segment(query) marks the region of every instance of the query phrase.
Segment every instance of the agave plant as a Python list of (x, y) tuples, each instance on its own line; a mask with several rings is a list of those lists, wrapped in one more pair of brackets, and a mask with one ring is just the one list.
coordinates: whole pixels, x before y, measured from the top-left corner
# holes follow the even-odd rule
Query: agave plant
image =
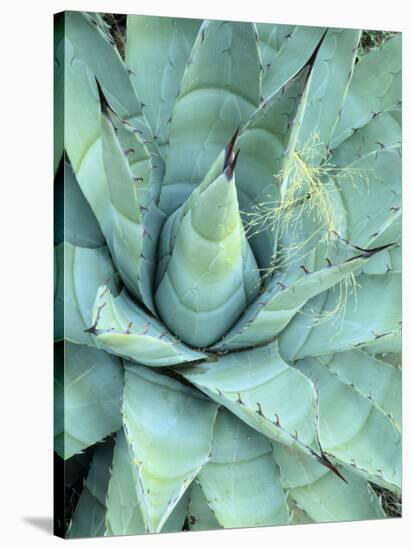
[(124, 60), (100, 14), (67, 12), (56, 19), (55, 61), (56, 105), (55, 173), (56, 223), (55, 270), (55, 450), (64, 461), (66, 484), (83, 488), (72, 517), (66, 502), (67, 537), (114, 535), (380, 518), (386, 517), (376, 487), (399, 494), (401, 489), (401, 217), (401, 38), (396, 35), (362, 57), (358, 56), (359, 30), (128, 16)]

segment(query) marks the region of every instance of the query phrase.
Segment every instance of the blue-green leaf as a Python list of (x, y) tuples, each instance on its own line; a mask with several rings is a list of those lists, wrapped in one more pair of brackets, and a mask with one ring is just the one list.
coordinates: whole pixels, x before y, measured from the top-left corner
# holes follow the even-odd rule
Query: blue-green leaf
[[(305, 523), (309, 521), (316, 522), (347, 521), (373, 519), (380, 519), (385, 517), (384, 513), (377, 497), (366, 481), (346, 468), (339, 468), (347, 483), (340, 479), (332, 472), (325, 471), (315, 462), (298, 451), (275, 444), (274, 449), (274, 455), (279, 465), (281, 481), (292, 503), (298, 506), (298, 512), (303, 510), (305, 515)], [(296, 519), (292, 516), (292, 523), (296, 523)]]
[(113, 444), (111, 440), (103, 444), (98, 445), (95, 449), (91, 466), (72, 519), (66, 534), (68, 538), (96, 537), (105, 535), (106, 500), (106, 496), (110, 475), (110, 468), (112, 463), (113, 451)]
[(64, 82), (65, 60), (65, 48), (64, 44), (65, 26), (65, 18), (63, 14), (56, 14), (54, 17), (54, 90), (54, 100), (53, 104), (54, 108), (54, 175), (56, 175), (63, 154), (64, 146)]
[(66, 60), (71, 64), (80, 59), (84, 61), (98, 79), (113, 104), (113, 108), (123, 118), (130, 118), (141, 115), (141, 105), (137, 98), (126, 67), (113, 43), (109, 33), (105, 32), (85, 14), (81, 12), (69, 11), (65, 13), (65, 32), (69, 49), (66, 53)]
[(267, 23), (256, 23), (256, 27), (259, 39), (259, 45), (263, 66), (263, 75), (269, 69), (273, 58), (280, 49), (284, 43), (290, 36), (295, 28), (295, 26), (291, 25)]
[(207, 500), (199, 483), (195, 480), (192, 484), (190, 490), (190, 497), (188, 507), (188, 514), (187, 518), (188, 522), (188, 527), (190, 531), (200, 531), (221, 529), (222, 527), (218, 522)]
[[(368, 345), (393, 332), (398, 331), (401, 320), (401, 277), (399, 273), (390, 272), (386, 274), (374, 275), (361, 275), (356, 280), (356, 286), (350, 288), (338, 286), (309, 301), (303, 309), (282, 332), (279, 337), (279, 348), (282, 355), (286, 360), (292, 360), (309, 356), (326, 354), (332, 352), (344, 351)], [(371, 315), (371, 303), (375, 304)]]
[[(357, 46), (360, 36), (360, 31), (344, 29), (331, 29), (327, 30), (314, 60), (304, 92), (300, 102), (293, 129), (284, 166), (285, 174), (290, 173), (290, 165), (296, 162), (295, 153), (301, 151), (310, 144), (314, 145), (310, 160), (310, 165), (316, 165), (321, 162), (333, 131), (337, 123), (342, 103), (347, 91), (352, 75)], [(285, 193), (290, 183), (286, 175), (282, 185), (282, 193)]]
[[(66, 14), (65, 83), (65, 147), (80, 186), (95, 215), (108, 243), (112, 238), (112, 220), (110, 196), (104, 168), (101, 135), (101, 120), (98, 90), (96, 84), (96, 77), (112, 109), (138, 133), (141, 134), (152, 154), (156, 155), (156, 149), (126, 68), (117, 51), (110, 42), (108, 35), (88, 17), (81, 13), (69, 12)], [(152, 183), (153, 197), (157, 196), (159, 184), (163, 169), (163, 161), (157, 159)]]
[(55, 207), (55, 245), (65, 241), (71, 243), (72, 245), (87, 248), (98, 248), (103, 247), (106, 243), (95, 216), (83, 194), (78, 184), (72, 169), (69, 163), (64, 162), (64, 170), (56, 176), (54, 193)]
[(215, 401), (223, 405), (247, 424), (267, 437), (279, 441), (288, 446), (296, 447), (308, 454), (316, 454), (319, 450), (316, 441), (316, 413), (315, 390), (310, 380), (284, 362), (280, 356), (276, 344), (264, 346), (241, 352), (224, 355), (189, 368), (178, 370), (180, 374)]
[(390, 418), (398, 429), (401, 430), (402, 420), (402, 395), (401, 386), (402, 382), (401, 369), (393, 366), (368, 354), (361, 350), (355, 350), (347, 352), (338, 353), (330, 357), (321, 358), (322, 363), (342, 382), (350, 386), (363, 396), (373, 401), (373, 403), (379, 410)]
[(200, 25), (200, 20), (138, 15), (128, 15), (127, 21), (126, 48), (125, 53), (127, 66), (130, 71), (130, 77), (139, 97), (142, 102), (145, 115), (152, 129), (157, 144), (164, 158), (167, 158), (168, 141), (170, 126), (170, 120), (182, 76), (192, 47)]
[(398, 35), (384, 42), (381, 47), (375, 49), (360, 59), (356, 65), (351, 83), (343, 107), (339, 122), (335, 130), (330, 144), (331, 148), (335, 148), (346, 139), (357, 129), (365, 125), (378, 113), (392, 110), (400, 105), (402, 91), (401, 70), (401, 49), (402, 45), (401, 36)]
[[(110, 479), (107, 494), (106, 536), (142, 534), (146, 533), (145, 526), (142, 515), (141, 508), (143, 498), (141, 485), (139, 481), (136, 465), (129, 447), (123, 429), (117, 433)], [(161, 532), (170, 532), (181, 531), (186, 517), (189, 497), (189, 491), (186, 491), (179, 501), (164, 525)]]
[(183, 344), (172, 335), (167, 328), (156, 319), (139, 307), (124, 289), (116, 298), (107, 286), (104, 285), (98, 289), (93, 310), (90, 316), (89, 332), (92, 336), (96, 345), (109, 352), (135, 362), (154, 367), (165, 367), (182, 363), (195, 361), (206, 358), (205, 354), (194, 350)]
[(152, 162), (150, 154), (140, 137), (113, 114), (102, 92), (100, 97), (102, 111), (101, 122), (103, 157), (108, 189), (110, 206), (104, 219), (108, 244), (122, 280), (132, 294), (140, 298), (149, 310), (154, 313), (154, 306), (152, 296), (157, 239), (163, 219), (154, 204), (151, 190), (152, 170)]
[(57, 246), (55, 246), (53, 251), (54, 257), (54, 268), (53, 272), (54, 278), (54, 341), (56, 342), (61, 341), (64, 337), (64, 317), (65, 313), (64, 298), (65, 287), (64, 280), (64, 269), (65, 265), (64, 258), (64, 244), (62, 243)]
[(305, 72), (303, 72), (257, 109), (241, 131), (235, 145), (239, 148), (239, 158), (236, 167), (236, 186), (248, 238), (250, 242), (260, 268), (267, 269), (271, 264), (276, 248), (276, 221), (269, 217), (260, 219), (258, 215), (271, 205), (275, 206), (279, 199), (279, 179), (284, 160), (284, 156), (291, 130), (293, 119), (296, 113), (299, 95), (302, 90), (305, 80)]
[(123, 386), (123, 367), (119, 359), (104, 352), (87, 346), (80, 346), (66, 342), (64, 346), (64, 355), (56, 365), (55, 388), (55, 400), (62, 405), (61, 416), (55, 425), (54, 443), (55, 449), (63, 458), (67, 459), (106, 437), (120, 428), (122, 420), (120, 411)]
[(127, 438), (137, 472), (137, 478), (141, 488), (142, 499), (140, 504), (145, 527), (148, 532), (159, 532), (187, 488), (208, 459), (211, 451), (213, 429), (218, 407), (196, 391), (171, 378), (163, 376), (141, 366), (126, 363), (125, 384), (123, 403), (123, 419)]
[(218, 522), (224, 528), (247, 527), (270, 525), (287, 524), (289, 519), (285, 496), (279, 478), (279, 471), (273, 459), (271, 442), (227, 411), (222, 410), (218, 415), (214, 431), (212, 451), (209, 462), (202, 468), (197, 477), (208, 504), (213, 511)]
[(200, 184), (213, 162), (227, 143), (235, 130), (246, 122), (259, 103), (260, 89), (260, 65), (257, 41), (252, 24), (248, 23), (213, 21), (205, 21), (201, 26), (192, 50), (188, 64), (183, 76), (180, 91), (173, 110), (170, 132), (170, 141), (166, 172), (160, 199), (160, 209), (169, 214), (182, 204), (196, 186)]
[(309, 358), (298, 361), (296, 368), (302, 373), (310, 378), (319, 387), (319, 433), (320, 441), (324, 450), (355, 473), (393, 491), (400, 491), (401, 485), (401, 436), (399, 430), (391, 419), (375, 404), (373, 395), (366, 397), (358, 389), (343, 381), (326, 367), (328, 359)]
[(351, 159), (352, 152), (349, 148), (353, 139), (344, 142), (338, 152), (344, 153), (348, 143), (348, 150), (346, 158), (341, 155), (331, 162), (341, 163), (347, 161), (341, 175), (337, 181), (337, 185), (340, 198), (344, 206), (347, 232), (346, 237), (351, 243), (361, 247), (380, 246), (387, 244), (399, 242), (401, 231), (401, 154), (399, 144), (387, 147), (376, 144), (374, 149), (365, 148), (359, 155), (355, 153)]
[(289, 323), (308, 300), (343, 281), (354, 272), (367, 263), (370, 254), (365, 253), (348, 259), (336, 265), (327, 267), (318, 271), (309, 273), (300, 268), (284, 272), (280, 271), (273, 276), (264, 292), (255, 300), (221, 341), (212, 348), (221, 351), (244, 348), (273, 340)]
[(240, 216), (233, 172), (235, 159), (229, 159), (229, 164), (217, 178), (209, 182), (209, 175), (198, 189), (194, 190), (174, 219), (178, 223), (175, 238), (171, 240), (169, 224), (166, 224), (161, 236), (160, 253), (171, 247), (167, 266), (161, 266), (163, 274), (156, 291), (155, 302), (160, 316), (169, 328), (185, 342), (195, 347), (204, 348), (214, 343), (229, 329), (245, 308), (256, 296), (259, 290), (259, 275), (254, 257), (245, 236)]
[(106, 536), (141, 534), (145, 534), (145, 528), (140, 509), (141, 493), (141, 489), (137, 479), (137, 470), (130, 453), (123, 429), (117, 433), (110, 479), (108, 486), (107, 495)]
[(101, 284), (105, 283), (114, 290), (116, 286), (116, 274), (107, 247), (91, 249), (73, 246), (69, 243), (63, 243), (61, 246), (64, 256), (64, 302), (64, 335), (65, 339), (74, 343), (95, 346), (95, 341), (92, 334), (85, 332), (90, 326), (93, 308), (97, 290)]
[(309, 60), (326, 30), (320, 27), (314, 27), (296, 26), (283, 42), (280, 48), (270, 61), (270, 65), (264, 73), (262, 88), (262, 95), (265, 101), (274, 94), (296, 75)]

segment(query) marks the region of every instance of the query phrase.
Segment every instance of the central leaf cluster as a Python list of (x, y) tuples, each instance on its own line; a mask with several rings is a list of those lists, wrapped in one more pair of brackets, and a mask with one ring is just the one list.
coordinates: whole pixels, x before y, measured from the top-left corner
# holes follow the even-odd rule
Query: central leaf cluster
[(198, 188), (194, 190), (184, 204), (169, 217), (160, 235), (160, 261), (157, 273), (157, 289), (155, 295), (155, 302), (159, 315), (165, 323), (181, 340), (195, 347), (207, 347), (225, 335), (245, 309), (258, 294), (260, 285), (259, 270), (252, 250), (246, 238), (239, 210), (234, 173), (237, 157), (233, 153), (234, 136), (228, 146), (219, 156)]

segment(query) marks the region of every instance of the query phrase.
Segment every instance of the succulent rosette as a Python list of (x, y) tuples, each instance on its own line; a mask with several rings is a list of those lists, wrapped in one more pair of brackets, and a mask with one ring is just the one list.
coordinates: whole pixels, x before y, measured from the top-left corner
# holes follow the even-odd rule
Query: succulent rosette
[(67, 12), (56, 20), (55, 57), (56, 108), (55, 189), (57, 216), (55, 240), (55, 384), (56, 390), (55, 451), (65, 462), (65, 474), (83, 487), (66, 535), (70, 537), (114, 535), (380, 518), (386, 517), (375, 487), (401, 492), (401, 106), (401, 38), (396, 36), (359, 58), (360, 30), (133, 16), (128, 16), (124, 60), (100, 14)]

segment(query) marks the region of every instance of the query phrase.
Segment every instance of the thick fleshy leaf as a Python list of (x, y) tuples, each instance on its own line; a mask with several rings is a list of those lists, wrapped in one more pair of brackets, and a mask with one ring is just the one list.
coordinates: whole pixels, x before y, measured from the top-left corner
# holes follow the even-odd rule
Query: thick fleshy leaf
[(54, 222), (55, 231), (54, 240), (56, 245), (65, 241), (71, 243), (72, 245), (87, 248), (99, 248), (105, 245), (105, 240), (96, 219), (77, 182), (71, 166), (68, 162), (64, 162), (64, 169), (56, 176), (54, 193), (55, 223)]
[[(275, 442), (273, 442), (273, 450), (276, 461), (280, 469), (281, 482), (286, 491), (297, 487), (310, 485), (314, 483), (323, 476), (329, 473), (321, 464), (308, 455), (291, 448)], [(336, 476), (333, 477), (337, 477), (338, 482), (343, 484), (344, 482)]]
[(257, 209), (257, 213), (251, 221), (262, 220), (277, 225), (277, 233), (278, 249), (270, 267), (284, 264), (294, 260), (296, 267), (309, 261), (314, 263), (312, 270), (316, 271), (325, 265), (325, 257), (329, 257), (333, 263), (338, 263), (346, 257), (331, 256), (331, 235), (337, 233), (344, 238), (346, 221), (343, 204), (332, 177), (332, 168), (328, 161), (327, 147), (330, 136), (337, 122), (339, 111), (351, 77), (359, 32), (340, 29), (328, 29), (309, 64), (310, 70), (293, 124), (280, 175), (280, 199), (270, 209), (270, 204)]
[(264, 343), (274, 339), (289, 323), (308, 300), (332, 287), (366, 264), (371, 253), (365, 253), (356, 257), (351, 258), (337, 265), (331, 266), (311, 273), (299, 268), (274, 275), (263, 293), (250, 306), (224, 338), (217, 345), (212, 348), (221, 351), (244, 348)]
[[(392, 112), (381, 112), (364, 126), (357, 130), (333, 152), (330, 162), (340, 173), (337, 183), (337, 188), (344, 205), (344, 214), (347, 230), (344, 236), (359, 246), (377, 246), (400, 241), (401, 233), (401, 154), (400, 146), (402, 136), (400, 123)], [(368, 216), (361, 217), (360, 213), (367, 208)], [(392, 268), (390, 261), (384, 261), (388, 266)]]
[(215, 401), (223, 405), (247, 424), (267, 437), (281, 442), (288, 446), (295, 446), (310, 454), (315, 454), (320, 450), (311, 448), (316, 437), (316, 408), (314, 387), (311, 381), (283, 361), (278, 352), (276, 343), (262, 347), (221, 356), (214, 361), (203, 362), (193, 368), (181, 369), (179, 373)]
[(60, 162), (57, 172), (55, 173), (53, 189), (53, 225), (54, 247), (64, 241), (64, 166), (65, 162)]
[(335, 130), (330, 144), (331, 148), (335, 148), (346, 139), (357, 129), (365, 125), (379, 112), (391, 110), (398, 107), (401, 100), (402, 89), (401, 78), (401, 36), (399, 35), (384, 42), (381, 47), (375, 49), (360, 59), (356, 65), (353, 76), (343, 107), (339, 122)]
[(289, 519), (286, 498), (280, 483), (279, 472), (273, 458), (271, 442), (227, 411), (219, 411), (216, 422), (213, 440), (212, 453), (209, 461), (199, 473), (197, 477), (207, 501), (217, 520), (224, 528), (247, 527), (270, 525), (287, 524)]
[(107, 497), (106, 534), (107, 536), (139, 534), (145, 533), (145, 528), (140, 508), (142, 497), (140, 485), (138, 481), (137, 470), (129, 450), (128, 444), (122, 429), (117, 433), (110, 479), (108, 486)]
[(86, 346), (80, 346), (66, 342), (64, 346), (64, 355), (55, 366), (55, 399), (62, 404), (61, 417), (55, 427), (54, 442), (55, 450), (65, 459), (69, 458), (114, 432), (118, 430), (121, 425), (121, 399), (123, 388), (123, 367), (119, 359), (100, 350)]
[(168, 141), (172, 111), (186, 64), (200, 25), (200, 20), (136, 15), (127, 16), (126, 57), (126, 64), (131, 72), (130, 77), (140, 99), (143, 103), (143, 109), (146, 117), (152, 129), (157, 144), (164, 158), (167, 158)]
[(352, 135), (341, 144), (337, 148), (333, 150), (330, 161), (334, 166), (343, 167), (347, 166), (359, 158), (373, 152), (375, 153), (383, 148), (392, 148), (400, 145), (402, 137), (402, 131), (401, 124), (394, 115), (394, 111), (383, 111), (375, 116), (365, 125), (360, 128), (355, 130)]
[(207, 356), (203, 353), (193, 350), (179, 341), (156, 319), (139, 307), (124, 289), (117, 297), (113, 296), (108, 287), (104, 285), (98, 289), (90, 320), (88, 333), (92, 335), (97, 346), (109, 352), (135, 362), (154, 367), (162, 367), (200, 360)]
[(169, 214), (182, 204), (196, 186), (200, 184), (213, 162), (229, 140), (234, 131), (248, 120), (253, 111), (258, 107), (260, 92), (260, 65), (258, 47), (253, 25), (249, 23), (213, 21), (205, 21), (201, 26), (192, 50), (188, 64), (183, 76), (180, 91), (175, 104), (171, 122), (169, 151), (164, 183), (159, 203), (161, 210)]
[(389, 353), (397, 355), (401, 355), (402, 349), (402, 334), (401, 325), (400, 322), (398, 328), (380, 336), (369, 343), (361, 346), (363, 350), (368, 353), (375, 354), (385, 354)]
[(221, 529), (222, 527), (218, 522), (214, 513), (209, 505), (207, 500), (199, 483), (196, 479), (191, 485), (190, 494), (190, 498), (188, 506), (188, 527), (190, 531), (200, 531)]
[(391, 419), (399, 430), (401, 430), (402, 418), (402, 403), (401, 398), (402, 394), (401, 387), (402, 380), (401, 369), (393, 366), (375, 358), (360, 350), (355, 350), (336, 354), (331, 357), (320, 358), (321, 362), (327, 367), (332, 374), (336, 375), (339, 380), (349, 385), (362, 395), (372, 401), (374, 405)]
[(320, 27), (314, 27), (296, 26), (290, 34), (284, 41), (280, 48), (271, 60), (269, 68), (265, 71), (262, 86), (262, 95), (265, 101), (281, 88), (296, 75), (309, 60), (325, 32), (325, 29)]
[(64, 253), (65, 251), (63, 242), (57, 246), (54, 247), (54, 269), (53, 273), (54, 277), (54, 341), (56, 342), (61, 341), (64, 337), (64, 317), (65, 313), (64, 296), (65, 291), (64, 272), (65, 263), (64, 258)]
[(108, 244), (122, 280), (132, 294), (141, 299), (148, 309), (154, 313), (154, 308), (152, 296), (157, 239), (163, 219), (153, 203), (151, 190), (152, 162), (150, 154), (140, 137), (126, 126), (111, 110), (101, 90), (100, 97), (102, 113), (101, 118), (103, 157), (111, 208), (108, 211), (105, 223)]
[(401, 485), (401, 436), (393, 421), (374, 403), (373, 396), (369, 398), (365, 396), (354, 387), (342, 381), (325, 367), (320, 359), (313, 358), (298, 361), (296, 368), (318, 385), (319, 393), (319, 431), (320, 441), (324, 450), (357, 474), (377, 484), (395, 491), (400, 491)]
[(284, 162), (284, 155), (298, 103), (298, 99), (305, 81), (305, 70), (269, 100), (265, 102), (255, 112), (241, 131), (235, 146), (239, 148), (239, 156), (236, 168), (236, 187), (248, 237), (260, 268), (265, 270), (271, 265), (276, 246), (275, 231), (276, 223), (260, 223), (259, 212), (271, 205), (275, 206), (279, 198), (279, 183), (278, 178)]
[(283, 358), (289, 361), (303, 357), (344, 351), (374, 343), (394, 332), (398, 332), (401, 319), (401, 277), (399, 273), (393, 272), (378, 275), (362, 275), (356, 278), (357, 286), (348, 290), (337, 286), (309, 301), (303, 309), (282, 332), (279, 337), (279, 348)]
[(79, 59), (84, 60), (96, 76), (111, 100), (115, 103), (112, 108), (123, 118), (130, 118), (141, 115), (141, 106), (137, 98), (126, 67), (117, 50), (110, 41), (110, 34), (103, 32), (101, 28), (85, 14), (81, 12), (67, 11), (65, 15), (65, 29), (66, 37), (73, 49), (72, 56), (66, 51), (66, 60), (72, 63)]
[(360, 31), (344, 29), (331, 29), (327, 30), (313, 61), (312, 66), (294, 123), (284, 167), (285, 175), (282, 185), (282, 193), (284, 194), (290, 184), (288, 176), (291, 172), (291, 165), (297, 162), (296, 157), (308, 144), (314, 144), (318, 148), (312, 148), (310, 164), (317, 165), (322, 161), (332, 133), (337, 123), (342, 103), (347, 91), (352, 74)]
[[(104, 171), (100, 131), (100, 112), (98, 94), (92, 71), (84, 60), (76, 55), (76, 50), (68, 34), (65, 41), (66, 47), (65, 95), (66, 99), (65, 112), (65, 136), (64, 141), (67, 154), (79, 184), (96, 217), (104, 234), (105, 231), (103, 221), (105, 217), (108, 203), (108, 196), (107, 185)], [(74, 58), (71, 63), (67, 61), (70, 57)]]
[[(312, 460), (310, 464), (307, 458), (298, 451), (275, 444), (274, 449), (274, 455), (280, 467), (280, 477), (284, 488), (288, 493), (289, 499), (298, 506), (298, 510), (303, 511), (306, 516), (305, 521), (321, 522), (378, 519), (385, 517), (378, 499), (366, 481), (357, 475), (346, 469), (340, 470), (347, 483), (340, 479), (331, 472), (320, 470), (318, 465)], [(301, 477), (304, 471), (307, 479)]]
[(113, 444), (111, 440), (103, 444), (97, 446), (94, 452), (92, 463), (75, 511), (67, 533), (68, 538), (96, 537), (105, 535), (106, 496), (110, 475), (110, 468), (112, 463), (113, 451)]
[(402, 248), (399, 244), (399, 246), (390, 247), (369, 260), (367, 264), (362, 269), (363, 273), (374, 275), (381, 274), (391, 271), (400, 273), (402, 270)]
[[(401, 227), (401, 157), (399, 144), (388, 148), (375, 143), (375, 149), (368, 152), (367, 147), (365, 154), (349, 156), (337, 160), (338, 163), (346, 160), (350, 162), (346, 165), (347, 173), (343, 172), (338, 182), (339, 195), (344, 205), (347, 231), (345, 236), (351, 243), (361, 247), (379, 246), (400, 241)], [(342, 151), (345, 152), (346, 141), (342, 146)], [(349, 148), (353, 138), (347, 141)]]
[(294, 25), (267, 23), (256, 23), (256, 27), (259, 39), (259, 45), (263, 66), (263, 76), (270, 67), (272, 60), (284, 43), (290, 36), (295, 28)]
[(126, 435), (132, 454), (142, 492), (141, 510), (144, 519), (145, 529), (149, 532), (159, 532), (182, 496), (199, 471), (210, 458), (213, 430), (218, 408), (216, 404), (211, 402), (194, 390), (171, 378), (163, 376), (141, 366), (125, 363), (125, 385), (123, 403), (123, 418)]
[[(117, 435), (113, 456), (113, 462), (109, 464), (110, 481), (108, 481), (107, 494), (104, 493), (105, 487), (100, 491), (99, 499), (106, 505), (102, 509), (96, 505), (95, 509), (99, 510), (99, 535), (111, 536), (141, 534), (145, 533), (144, 525), (139, 506), (140, 486), (137, 481), (136, 468), (131, 456), (123, 430), (120, 430)], [(181, 530), (185, 519), (189, 495), (185, 493), (170, 516), (164, 527), (162, 532), (172, 532)], [(92, 499), (87, 487), (82, 494), (81, 499)], [(104, 521), (104, 531), (100, 526), (103, 517)], [(105, 478), (107, 472), (101, 472)]]
[[(207, 347), (217, 341), (231, 326), (250, 302), (257, 296), (260, 284), (257, 266), (252, 252), (244, 234), (239, 209), (233, 172), (236, 159), (228, 159), (229, 163), (215, 180), (209, 181), (209, 174), (181, 208), (182, 212), (176, 214), (176, 219), (179, 223), (171, 248), (169, 260), (156, 290), (155, 303), (160, 316), (168, 327), (186, 343), (199, 348)], [(160, 244), (160, 252), (170, 243), (170, 230), (167, 224), (160, 238), (167, 241)]]
[(53, 105), (54, 109), (54, 175), (56, 175), (63, 154), (64, 146), (64, 76), (65, 48), (64, 44), (65, 26), (65, 18), (64, 14), (55, 14), (54, 19), (54, 97)]
[(156, 287), (158, 286), (165, 273), (167, 267), (170, 261), (178, 231), (183, 218), (197, 200), (200, 194), (212, 184), (225, 170), (233, 159), (233, 151), (237, 134), (237, 131), (232, 137), (229, 143), (220, 153), (211, 166), (201, 184), (193, 190), (191, 194), (181, 207), (174, 211), (167, 219), (163, 227), (158, 249), (158, 265), (156, 275)]
[(64, 337), (69, 341), (79, 344), (96, 345), (92, 334), (85, 332), (90, 326), (92, 312), (97, 290), (102, 283), (108, 284), (113, 290), (115, 286), (115, 271), (107, 247), (91, 249), (73, 246), (69, 243), (64, 243), (60, 245), (64, 251)]
[[(80, 186), (96, 217), (107, 240), (111, 241), (111, 202), (103, 162), (103, 155), (101, 137), (101, 121), (99, 95), (96, 83), (97, 78), (113, 110), (123, 119), (129, 121), (131, 125), (149, 144), (151, 136), (142, 112), (126, 68), (117, 51), (110, 42), (110, 38), (89, 18), (83, 14), (69, 11), (66, 15), (65, 112), (65, 147)], [(159, 173), (156, 178), (160, 177), (162, 170), (162, 163), (159, 159), (157, 163)], [(152, 142), (150, 147), (156, 149)]]
[(186, 520), (190, 495), (190, 488), (185, 491), (185, 492), (176, 505), (164, 525), (161, 531), (163, 533), (171, 533), (178, 532), (182, 531)]

